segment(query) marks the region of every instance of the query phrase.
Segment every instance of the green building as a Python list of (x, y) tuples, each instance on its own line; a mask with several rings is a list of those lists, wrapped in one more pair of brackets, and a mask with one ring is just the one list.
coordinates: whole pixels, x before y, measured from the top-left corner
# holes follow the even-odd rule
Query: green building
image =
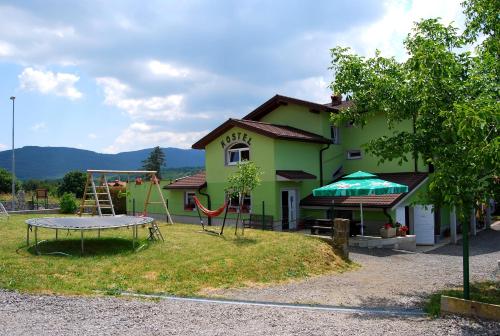
[[(320, 104), (284, 96), (276, 95), (241, 119), (229, 119), (193, 145), (194, 149), (205, 150), (205, 172), (179, 179), (170, 183), (162, 183), (174, 221), (182, 223), (198, 223), (199, 219), (192, 198), (196, 195), (209, 209), (217, 208), (224, 203), (227, 176), (234, 171), (237, 163), (249, 159), (263, 169), (262, 184), (245, 197), (243, 213), (272, 216), (274, 230), (293, 230), (302, 228), (314, 219), (331, 218), (332, 200), (334, 205), (335, 216), (359, 220), (359, 203), (363, 202), (365, 234), (377, 234), (379, 229), (389, 218), (409, 226), (411, 233), (417, 235), (417, 244), (434, 244), (436, 237), (450, 234), (456, 240), (456, 216), (448, 210), (433, 209), (431, 205), (413, 205), (418, 192), (425, 192), (429, 168), (422, 162), (417, 162), (408, 154), (408, 160), (401, 165), (394, 161), (378, 164), (378, 158), (366, 153), (361, 146), (370, 140), (389, 133), (384, 115), (380, 113), (371, 118), (365, 127), (359, 128), (349, 124), (334, 128), (330, 121), (330, 115), (349, 105), (350, 101), (341, 101), (340, 97), (333, 96), (328, 104)], [(312, 197), (312, 190), (358, 170), (374, 173), (383, 179), (407, 185), (410, 192), (403, 194), (356, 197)], [(145, 185), (134, 185), (129, 188), (132, 195), (128, 202), (128, 212), (132, 211), (131, 199), (135, 199), (137, 211), (141, 210), (145, 194)], [(152, 205), (149, 215), (160, 216), (162, 207)], [(410, 120), (397, 125), (399, 129), (412, 130), (412, 124)], [(228, 218), (235, 219), (236, 207), (230, 205)], [(212, 224), (219, 224), (222, 218), (215, 218)]]

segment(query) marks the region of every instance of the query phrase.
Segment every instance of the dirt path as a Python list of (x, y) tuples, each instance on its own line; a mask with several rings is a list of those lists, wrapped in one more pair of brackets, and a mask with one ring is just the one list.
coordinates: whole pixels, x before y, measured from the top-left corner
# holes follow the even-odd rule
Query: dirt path
[[(433, 291), (451, 286), (459, 286), (462, 282), (462, 245), (447, 245), (427, 253), (405, 253), (382, 249), (354, 249), (351, 253), (351, 259), (362, 265), (360, 269), (342, 274), (327, 275), (287, 284), (256, 288), (249, 288), (211, 291), (209, 295), (234, 299), (270, 301), (280, 302), (373, 307), (382, 306), (396, 306), (410, 308), (421, 305), (422, 300)], [(500, 279), (497, 263), (500, 258), (500, 225), (493, 230), (484, 231), (471, 238), (470, 251), (470, 267), (472, 280)]]

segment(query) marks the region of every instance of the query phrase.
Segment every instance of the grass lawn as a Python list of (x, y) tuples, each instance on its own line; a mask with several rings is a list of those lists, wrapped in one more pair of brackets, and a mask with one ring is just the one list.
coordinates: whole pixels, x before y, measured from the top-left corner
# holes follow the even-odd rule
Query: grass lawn
[[(297, 234), (252, 230), (245, 230), (245, 237), (235, 237), (233, 228), (228, 228), (223, 237), (200, 232), (200, 227), (193, 225), (159, 225), (166, 241), (150, 243), (138, 252), (133, 252), (131, 242), (132, 230), (125, 228), (101, 232), (101, 238), (97, 240), (97, 232), (86, 232), (85, 248), (86, 256), (79, 257), (80, 233), (73, 231), (68, 237), (65, 231), (59, 231), (59, 240), (55, 242), (55, 230), (39, 229), (39, 240), (51, 239), (40, 245), (40, 252), (63, 251), (71, 254), (75, 257), (52, 255), (35, 256), (33, 249), (27, 250), (25, 246), (26, 226), (24, 221), (34, 216), (14, 215), (8, 221), (0, 219), (0, 287), (27, 292), (74, 294), (116, 293), (120, 291), (129, 291), (149, 293), (166, 293), (178, 295), (199, 295), (204, 289), (237, 287), (285, 281), (332, 272), (341, 272), (356, 266), (338, 257), (328, 244), (318, 239)], [(146, 238), (146, 228), (141, 228), (138, 233), (141, 240)]]
[[(500, 305), (500, 282), (490, 281), (485, 281), (483, 282), (471, 283), (470, 288), (470, 296), (471, 300), (476, 301)], [(427, 303), (425, 304), (424, 309), (427, 313), (435, 317), (439, 316), (440, 312), (440, 307), (441, 295), (449, 296), (459, 298), (463, 298), (463, 288), (456, 288), (454, 289), (439, 291), (439, 292), (431, 295)]]

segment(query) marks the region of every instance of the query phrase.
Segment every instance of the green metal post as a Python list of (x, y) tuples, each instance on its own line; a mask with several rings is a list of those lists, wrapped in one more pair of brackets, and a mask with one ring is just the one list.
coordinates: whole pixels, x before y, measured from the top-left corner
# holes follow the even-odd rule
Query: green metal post
[(464, 224), (462, 230), (463, 257), (463, 293), (464, 299), (469, 300), (470, 298), (469, 272), (469, 235), (469, 222), (466, 216), (463, 221)]
[(262, 201), (262, 229), (265, 230), (265, 203), (266, 202)]

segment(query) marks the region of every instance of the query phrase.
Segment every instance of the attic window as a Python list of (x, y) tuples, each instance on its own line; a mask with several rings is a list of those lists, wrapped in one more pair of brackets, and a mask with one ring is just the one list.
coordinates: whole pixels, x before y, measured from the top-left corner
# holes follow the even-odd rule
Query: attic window
[(347, 158), (348, 160), (361, 159), (362, 157), (362, 155), (361, 150), (351, 150), (347, 151)]
[(239, 163), (239, 162), (248, 161), (250, 160), (250, 152), (249, 147), (247, 144), (243, 143), (237, 143), (227, 149), (226, 158), (226, 164), (229, 165), (235, 165)]

